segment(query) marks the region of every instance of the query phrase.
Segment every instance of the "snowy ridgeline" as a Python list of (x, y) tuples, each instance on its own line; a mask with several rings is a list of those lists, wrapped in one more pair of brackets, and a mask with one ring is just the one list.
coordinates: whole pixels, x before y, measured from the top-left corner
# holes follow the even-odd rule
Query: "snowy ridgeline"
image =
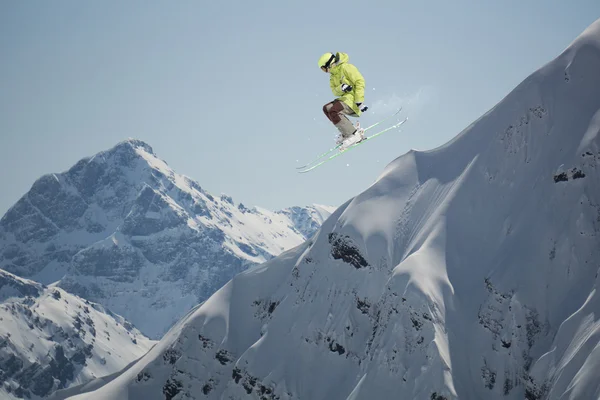
[(58, 285), (69, 292), (99, 303), (126, 318), (148, 336), (158, 339), (194, 306), (206, 299), (235, 275), (248, 267), (265, 261), (301, 243), (314, 234), (333, 209), (325, 206), (295, 207), (276, 212), (235, 203), (229, 196), (214, 197), (192, 180), (176, 173), (163, 161), (157, 157), (146, 143), (132, 139), (121, 143), (113, 148), (81, 161), (64, 173), (46, 175), (35, 182), (30, 190), (0, 219), (0, 269), (46, 284), (59, 281)]
[(600, 24), (598, 20), (554, 60), (530, 76), (495, 107), (447, 144), (428, 152), (411, 151), (389, 164), (373, 185), (335, 211), (314, 238), (266, 263), (241, 273), (177, 323), (153, 349), (131, 367), (112, 377), (58, 393), (56, 398), (145, 400), (150, 399), (413, 399), (440, 400), (463, 399), (566, 399), (581, 400), (598, 399), (600, 390), (600, 297), (598, 293), (600, 256)]
[(32, 281), (19, 278), (0, 269), (0, 399), (42, 398), (59, 389), (78, 384), (118, 371), (146, 353), (155, 342), (148, 339), (121, 317), (106, 311), (103, 307), (72, 295), (57, 287), (48, 287)]

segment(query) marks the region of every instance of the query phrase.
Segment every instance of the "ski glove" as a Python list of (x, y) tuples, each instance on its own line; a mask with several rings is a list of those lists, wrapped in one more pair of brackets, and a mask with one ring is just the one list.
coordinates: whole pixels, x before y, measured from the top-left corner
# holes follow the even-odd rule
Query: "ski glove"
[(352, 91), (353, 87), (347, 84), (342, 84), (341, 87), (342, 92), (348, 92)]
[(368, 108), (369, 107), (365, 105), (362, 103), (356, 103), (357, 106), (361, 112), (365, 112)]

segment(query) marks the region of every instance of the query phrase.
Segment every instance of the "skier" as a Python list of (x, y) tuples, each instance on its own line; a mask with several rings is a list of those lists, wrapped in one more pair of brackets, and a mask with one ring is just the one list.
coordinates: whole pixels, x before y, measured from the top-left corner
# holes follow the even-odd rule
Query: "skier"
[(328, 119), (336, 126), (340, 133), (336, 140), (336, 145), (342, 145), (342, 149), (352, 144), (357, 143), (364, 139), (364, 129), (360, 127), (359, 121), (354, 126), (347, 116), (358, 117), (369, 108), (364, 103), (364, 97), (365, 81), (363, 77), (356, 67), (348, 62), (349, 56), (345, 53), (338, 52), (336, 53), (325, 53), (319, 59), (318, 63), (320, 68), (325, 72), (330, 73), (330, 86), (333, 93), (337, 98), (323, 106), (323, 110)]

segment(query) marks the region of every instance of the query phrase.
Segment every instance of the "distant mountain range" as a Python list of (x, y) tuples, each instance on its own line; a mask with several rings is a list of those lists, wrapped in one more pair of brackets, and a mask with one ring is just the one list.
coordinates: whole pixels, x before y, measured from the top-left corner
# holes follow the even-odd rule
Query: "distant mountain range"
[(65, 173), (46, 175), (37, 180), (29, 191), (0, 219), (0, 269), (47, 284), (54, 283), (71, 293), (96, 302), (123, 316), (151, 338), (158, 339), (194, 306), (203, 301), (238, 273), (253, 265), (263, 262), (301, 243), (314, 234), (333, 209), (325, 206), (295, 207), (276, 212), (235, 203), (229, 195), (213, 196), (192, 180), (176, 173), (163, 161), (158, 158), (148, 144), (138, 140), (126, 140), (109, 150), (81, 160)]
[(145, 354), (154, 343), (121, 317), (106, 310), (100, 305), (74, 296), (55, 286), (45, 286), (35, 282), (17, 277), (0, 269), (0, 399), (42, 398), (59, 389), (118, 371)]

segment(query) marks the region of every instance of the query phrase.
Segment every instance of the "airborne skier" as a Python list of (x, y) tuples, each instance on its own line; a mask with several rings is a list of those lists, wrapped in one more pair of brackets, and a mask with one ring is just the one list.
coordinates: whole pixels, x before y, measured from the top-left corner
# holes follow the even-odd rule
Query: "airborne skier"
[[(407, 117), (391, 126), (374, 133), (365, 136), (365, 132), (397, 116), (401, 112), (402, 106), (394, 113), (363, 129), (358, 122), (354, 126), (347, 117), (358, 117), (369, 108), (364, 103), (365, 79), (354, 65), (348, 63), (349, 58), (347, 53), (325, 53), (318, 60), (319, 67), (325, 72), (330, 73), (330, 87), (333, 93), (337, 98), (323, 106), (324, 113), (339, 131), (336, 141), (336, 146), (321, 154), (308, 163), (296, 168), (299, 173), (306, 173), (352, 149), (385, 133), (399, 127), (407, 121)], [(339, 152), (331, 154), (338, 150)]]
[(364, 97), (365, 81), (363, 77), (356, 67), (348, 62), (350, 57), (345, 53), (337, 52), (339, 53), (325, 53), (319, 59), (318, 63), (320, 68), (325, 72), (330, 73), (330, 87), (333, 93), (337, 98), (323, 106), (323, 110), (326, 116), (340, 132), (336, 140), (336, 144), (344, 148), (359, 142), (364, 139), (364, 129), (360, 127), (360, 124), (353, 125), (347, 116), (358, 117), (369, 108), (364, 103)]

